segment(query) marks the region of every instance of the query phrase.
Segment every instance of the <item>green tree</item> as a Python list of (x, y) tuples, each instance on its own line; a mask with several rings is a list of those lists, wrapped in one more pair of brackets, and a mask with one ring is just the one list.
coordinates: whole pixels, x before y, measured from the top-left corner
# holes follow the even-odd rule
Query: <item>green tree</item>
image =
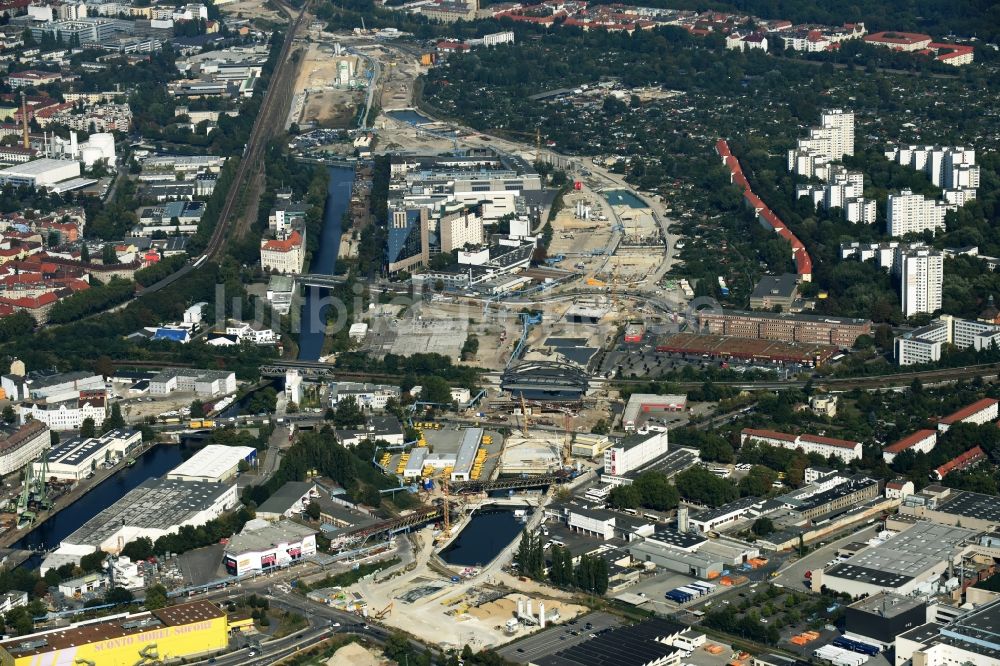
[(198, 399), (196, 399), (191, 402), (190, 407), (190, 417), (195, 419), (204, 418), (206, 415), (204, 402)]
[(772, 520), (765, 516), (763, 516), (756, 519), (751, 528), (751, 531), (757, 536), (766, 536), (774, 532), (775, 528)]
[(131, 591), (121, 587), (114, 587), (105, 594), (105, 602), (113, 604), (125, 604), (130, 603), (134, 600), (134, 596)]
[(99, 357), (95, 363), (95, 373), (100, 374), (106, 380), (110, 377), (114, 376), (115, 372), (115, 368), (112, 360), (110, 356), (104, 354)]
[(8, 611), (4, 618), (4, 623), (8, 629), (12, 629), (17, 635), (25, 635), (31, 633), (34, 628), (33, 620), (27, 608), (21, 606)]
[(139, 538), (129, 542), (122, 549), (121, 554), (129, 558), (133, 561), (147, 560), (154, 555), (153, 543), (151, 539), (147, 537), (139, 537)]
[(334, 411), (333, 422), (338, 429), (343, 429), (361, 427), (364, 423), (364, 413), (353, 396), (338, 401), (335, 412)]
[(102, 425), (102, 431), (105, 432), (125, 427), (125, 421), (121, 411), (120, 405), (117, 401), (112, 404), (109, 416), (105, 419)]
[(635, 509), (641, 506), (642, 502), (642, 496), (635, 484), (614, 487), (611, 491), (608, 498), (608, 504), (614, 508), (625, 509)]
[(91, 438), (96, 436), (96, 429), (94, 419), (90, 417), (88, 417), (83, 420), (80, 430), (80, 436), (86, 438)]
[(777, 473), (768, 467), (761, 465), (755, 465), (739, 483), (740, 495), (757, 497), (766, 495), (771, 492), (773, 484), (777, 479)]
[(312, 501), (307, 505), (306, 510), (306, 514), (310, 519), (314, 521), (319, 520), (321, 512), (321, 508), (318, 502)]
[(13, 424), (17, 420), (17, 416), (11, 404), (7, 404), (9, 405), (5, 405), (0, 416), (5, 423), (9, 424)]
[(165, 607), (168, 603), (168, 594), (166, 588), (161, 584), (156, 584), (146, 590), (144, 604), (147, 610), (155, 610)]
[(422, 386), (421, 400), (428, 402), (439, 404), (451, 404), (452, 400), (451, 395), (451, 388), (446, 380), (433, 374), (425, 379)]
[(658, 511), (666, 511), (677, 507), (680, 500), (678, 489), (672, 484), (662, 472), (649, 471), (641, 474), (634, 480), (633, 485), (641, 495), (641, 506)]
[(102, 247), (102, 263), (105, 265), (114, 265), (119, 263), (114, 244), (108, 243)]

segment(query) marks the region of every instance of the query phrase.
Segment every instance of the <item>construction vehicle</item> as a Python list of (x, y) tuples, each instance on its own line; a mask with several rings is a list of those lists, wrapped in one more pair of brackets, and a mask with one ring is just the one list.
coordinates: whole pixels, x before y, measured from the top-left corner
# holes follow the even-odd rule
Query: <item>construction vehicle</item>
[(391, 614), (393, 607), (393, 603), (391, 600), (388, 605), (384, 608), (369, 616), (377, 620), (381, 620)]

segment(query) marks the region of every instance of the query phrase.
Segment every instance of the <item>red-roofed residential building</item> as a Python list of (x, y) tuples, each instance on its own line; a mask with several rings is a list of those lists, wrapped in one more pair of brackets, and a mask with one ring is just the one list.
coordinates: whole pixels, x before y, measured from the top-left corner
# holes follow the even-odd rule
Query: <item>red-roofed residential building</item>
[(883, 448), (883, 457), (886, 463), (891, 463), (897, 455), (907, 450), (913, 450), (914, 453), (919, 452), (928, 453), (935, 447), (937, 440), (937, 431), (929, 429), (921, 429)]
[(996, 420), (998, 416), (998, 399), (984, 398), (961, 409), (941, 419), (937, 425), (938, 432), (946, 432), (953, 425), (960, 423), (971, 423), (979, 425)]
[(915, 490), (913, 482), (904, 478), (898, 478), (893, 480), (886, 482), (885, 491), (886, 498), (891, 499), (904, 499), (908, 496), (914, 494)]
[(47, 320), (48, 314), (51, 309), (60, 298), (55, 292), (48, 292), (37, 296), (27, 296), (16, 298), (12, 298), (0, 296), (0, 306), (9, 306), (15, 311), (26, 311), (30, 313), (39, 324), (44, 324)]
[(469, 45), (457, 40), (441, 40), (436, 45), (437, 50), (441, 52), (464, 52), (472, 49)]
[(912, 52), (927, 48), (931, 43), (931, 37), (925, 34), (888, 31), (884, 31), (865, 36), (863, 39), (867, 43), (900, 51)]
[(937, 53), (935, 59), (942, 63), (954, 66), (959, 66), (973, 63), (974, 57), (974, 48), (971, 46), (946, 43), (932, 43), (928, 46), (932, 53)]
[(953, 471), (960, 471), (971, 468), (987, 457), (981, 447), (977, 445), (972, 449), (967, 451), (939, 467), (932, 472), (932, 477), (940, 481)]
[(796, 435), (767, 430), (761, 430), (746, 428), (741, 431), (741, 445), (751, 442), (761, 443), (776, 447), (794, 450), (801, 449), (807, 454), (816, 453), (825, 457), (832, 455), (846, 462), (862, 458), (862, 444), (858, 442), (808, 434)]
[(57, 72), (49, 72), (43, 71), (26, 70), (8, 75), (8, 82), (11, 88), (29, 87), (33, 87), (61, 81), (63, 76)]
[(730, 171), (731, 182), (744, 189), (744, 199), (755, 210), (762, 225), (773, 230), (787, 240), (791, 246), (793, 259), (796, 264), (796, 270), (799, 280), (805, 282), (811, 281), (813, 269), (811, 258), (801, 242), (750, 188), (737, 158), (733, 156), (727, 142), (721, 138), (716, 144), (716, 150)]
[(305, 241), (299, 231), (293, 231), (285, 239), (266, 239), (261, 241), (261, 265), (264, 270), (284, 274), (296, 274), (301, 273), (303, 267), (305, 250)]

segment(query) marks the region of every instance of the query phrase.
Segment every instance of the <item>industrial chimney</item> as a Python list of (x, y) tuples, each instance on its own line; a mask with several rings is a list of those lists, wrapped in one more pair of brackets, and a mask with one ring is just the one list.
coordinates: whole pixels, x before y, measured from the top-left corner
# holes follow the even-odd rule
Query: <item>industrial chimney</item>
[(25, 92), (21, 91), (22, 113), (23, 139), (23, 146), (26, 150), (30, 148), (28, 117)]

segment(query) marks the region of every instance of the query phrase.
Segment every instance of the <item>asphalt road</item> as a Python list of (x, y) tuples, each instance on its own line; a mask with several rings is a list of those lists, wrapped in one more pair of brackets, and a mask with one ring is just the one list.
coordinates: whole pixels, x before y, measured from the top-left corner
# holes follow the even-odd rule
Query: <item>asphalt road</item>
[(878, 527), (872, 526), (847, 535), (828, 542), (823, 546), (809, 553), (804, 557), (793, 562), (781, 570), (779, 574), (772, 582), (776, 583), (797, 591), (807, 591), (803, 583), (806, 571), (824, 567), (835, 555), (838, 548), (853, 541), (865, 541), (877, 535)]
[[(621, 618), (602, 612), (595, 612), (576, 619), (574, 624), (567, 623), (553, 626), (496, 650), (499, 655), (505, 659), (519, 663), (529, 663), (588, 640), (591, 634), (621, 624)], [(588, 622), (593, 625), (591, 629), (584, 629)]]

